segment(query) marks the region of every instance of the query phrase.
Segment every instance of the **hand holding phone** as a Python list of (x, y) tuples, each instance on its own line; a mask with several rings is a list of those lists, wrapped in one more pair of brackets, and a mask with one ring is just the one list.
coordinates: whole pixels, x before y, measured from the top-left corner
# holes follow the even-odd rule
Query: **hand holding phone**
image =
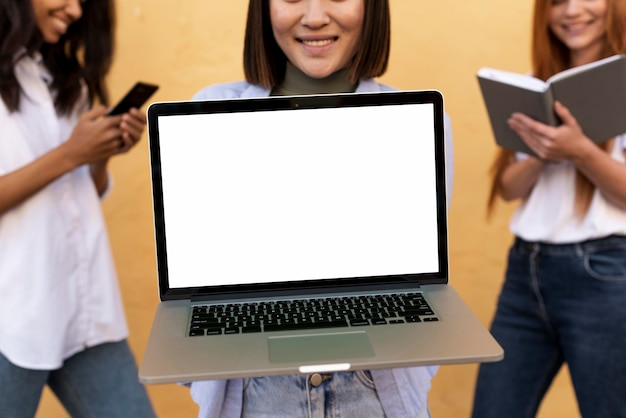
[(138, 109), (156, 92), (159, 87), (158, 85), (142, 82), (137, 82), (115, 106), (109, 111), (108, 115), (116, 115), (125, 113), (134, 107)]

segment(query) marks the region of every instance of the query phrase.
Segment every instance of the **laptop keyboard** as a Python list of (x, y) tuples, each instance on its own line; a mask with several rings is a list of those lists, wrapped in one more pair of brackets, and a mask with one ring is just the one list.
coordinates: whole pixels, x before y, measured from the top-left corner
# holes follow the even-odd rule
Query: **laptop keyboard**
[(428, 322), (439, 320), (420, 292), (371, 296), (344, 297), (250, 303), (209, 305), (200, 305), (192, 307), (188, 336), (195, 336), (249, 333), (328, 328), (370, 326), (389, 324)]

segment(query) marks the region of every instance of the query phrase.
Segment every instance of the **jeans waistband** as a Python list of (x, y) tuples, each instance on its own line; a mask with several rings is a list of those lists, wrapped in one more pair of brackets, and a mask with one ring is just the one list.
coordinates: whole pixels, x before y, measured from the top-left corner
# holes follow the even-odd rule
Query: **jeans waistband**
[(580, 254), (581, 252), (596, 251), (605, 248), (619, 247), (622, 246), (626, 247), (626, 236), (618, 235), (611, 235), (603, 238), (588, 240), (576, 243), (558, 244), (541, 242), (539, 241), (534, 242), (524, 240), (516, 236), (513, 246), (515, 250), (527, 253), (538, 251), (545, 254)]

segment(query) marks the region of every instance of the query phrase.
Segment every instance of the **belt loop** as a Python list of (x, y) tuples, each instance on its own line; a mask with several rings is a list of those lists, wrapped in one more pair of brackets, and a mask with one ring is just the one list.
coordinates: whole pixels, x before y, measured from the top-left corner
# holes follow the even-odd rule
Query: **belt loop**
[(538, 256), (541, 250), (541, 247), (539, 243), (537, 242), (532, 242), (534, 243), (530, 244), (530, 250), (531, 250), (529, 258), (534, 261)]
[(585, 250), (583, 247), (583, 243), (577, 243), (575, 246), (576, 255), (581, 258), (583, 258), (585, 251)]

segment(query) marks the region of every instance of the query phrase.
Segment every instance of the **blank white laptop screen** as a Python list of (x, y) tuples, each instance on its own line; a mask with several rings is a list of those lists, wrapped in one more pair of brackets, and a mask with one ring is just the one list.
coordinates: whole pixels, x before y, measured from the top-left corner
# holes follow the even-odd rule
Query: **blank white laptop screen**
[(158, 121), (168, 275), (170, 288), (179, 288), (435, 272), (439, 269), (433, 116), (433, 104), (395, 105), (160, 116)]

